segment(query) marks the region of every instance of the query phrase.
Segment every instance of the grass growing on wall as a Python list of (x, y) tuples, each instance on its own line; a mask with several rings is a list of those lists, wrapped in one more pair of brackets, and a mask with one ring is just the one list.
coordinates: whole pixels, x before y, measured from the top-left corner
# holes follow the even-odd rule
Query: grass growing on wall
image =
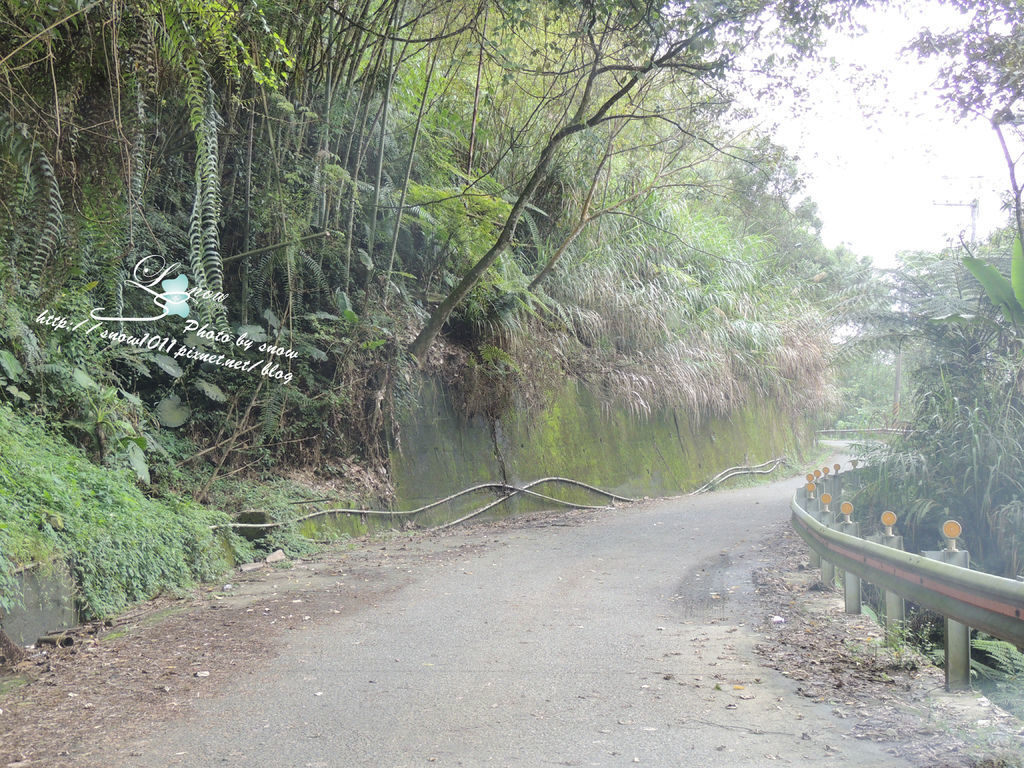
[[(827, 459), (829, 454), (807, 456), (812, 439), (802, 423), (771, 402), (744, 407), (731, 418), (712, 418), (695, 425), (680, 411), (658, 410), (646, 418), (637, 417), (622, 406), (609, 405), (588, 389), (567, 384), (549, 393), (547, 404), (535, 412), (511, 411), (493, 424), (484, 418), (464, 419), (450, 393), (436, 380), (427, 380), (421, 390), (423, 410), (408, 417), (402, 424), (403, 448), (390, 456), (399, 510), (430, 502), (477, 482), (502, 481), (521, 483), (552, 475), (570, 477), (627, 496), (672, 495), (698, 487), (729, 466), (758, 463), (784, 454), (801, 468)], [(582, 493), (578, 502), (593, 501), (593, 497)]]
[(89, 617), (109, 616), (132, 603), (186, 587), (197, 580), (210, 579), (230, 567), (230, 556), (241, 557), (249, 545), (237, 536), (227, 539), (224, 547), (208, 526), (229, 521), (226, 515), (180, 498), (148, 498), (139, 490), (130, 471), (99, 467), (63, 438), (47, 430), (43, 422), (0, 405), (0, 609), (9, 609), (19, 601), (13, 578), (16, 567), (32, 562), (50, 564), (65, 560), (78, 586), (80, 604)]

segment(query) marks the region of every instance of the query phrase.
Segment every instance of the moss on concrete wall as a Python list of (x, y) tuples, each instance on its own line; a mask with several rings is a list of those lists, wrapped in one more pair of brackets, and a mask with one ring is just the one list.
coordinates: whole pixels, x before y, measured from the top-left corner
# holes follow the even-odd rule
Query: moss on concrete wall
[[(698, 486), (723, 469), (737, 464), (756, 463), (781, 455), (796, 455), (811, 437), (805, 425), (795, 423), (770, 402), (745, 407), (728, 418), (716, 418), (694, 426), (686, 414), (676, 410), (657, 412), (640, 419), (621, 409), (606, 410), (593, 394), (568, 382), (541, 412), (532, 415), (514, 414), (493, 422), (481, 417), (467, 418), (454, 409), (451, 396), (436, 380), (427, 380), (422, 388), (421, 409), (402, 424), (401, 448), (392, 454), (392, 474), (397, 493), (396, 507), (403, 509), (419, 506), (479, 482), (524, 483), (544, 476), (567, 476), (627, 496), (673, 495)], [(461, 513), (486, 502), (477, 497), (439, 512), (438, 518)], [(578, 491), (572, 500), (594, 502), (594, 497)]]

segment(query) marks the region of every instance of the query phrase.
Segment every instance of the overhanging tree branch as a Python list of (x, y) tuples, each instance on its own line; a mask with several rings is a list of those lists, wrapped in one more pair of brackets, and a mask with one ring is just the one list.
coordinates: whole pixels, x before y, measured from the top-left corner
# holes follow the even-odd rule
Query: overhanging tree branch
[(551, 136), (539, 155), (533, 171), (513, 205), (493, 245), (463, 276), (457, 285), (433, 311), (424, 326), (409, 347), (409, 352), (423, 364), (426, 353), (453, 311), (509, 246), (522, 215), (539, 187), (547, 177), (556, 153), (565, 140), (574, 135), (596, 126), (608, 119), (610, 112), (653, 73), (670, 68), (691, 70), (705, 74), (723, 65), (725, 60), (720, 57), (713, 61), (691, 62), (684, 68), (680, 59), (715, 30), (720, 21), (702, 23), (686, 37), (655, 48), (646, 64), (631, 66), (625, 70), (630, 74), (605, 99), (587, 116), (603, 73), (606, 72), (601, 45), (605, 44), (610, 34), (608, 29), (602, 30), (600, 42), (595, 38), (592, 21), (584, 27), (584, 33), (593, 53), (593, 61), (586, 78), (577, 108), (571, 119)]

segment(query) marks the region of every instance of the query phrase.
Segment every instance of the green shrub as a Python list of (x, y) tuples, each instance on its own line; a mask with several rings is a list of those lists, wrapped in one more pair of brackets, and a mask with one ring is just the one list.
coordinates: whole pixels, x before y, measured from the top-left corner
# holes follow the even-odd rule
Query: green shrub
[(164, 591), (181, 589), (197, 580), (211, 579), (230, 566), (230, 556), (241, 557), (249, 545), (231, 534), (223, 546), (209, 526), (229, 521), (226, 515), (183, 499), (150, 499), (140, 491), (131, 472), (97, 466), (63, 438), (47, 430), (41, 420), (17, 414), (0, 405), (0, 578), (0, 608), (9, 608), (18, 598), (11, 590), (13, 569), (30, 561), (49, 563), (62, 559), (68, 564), (79, 588), (81, 605), (88, 616), (105, 616)]

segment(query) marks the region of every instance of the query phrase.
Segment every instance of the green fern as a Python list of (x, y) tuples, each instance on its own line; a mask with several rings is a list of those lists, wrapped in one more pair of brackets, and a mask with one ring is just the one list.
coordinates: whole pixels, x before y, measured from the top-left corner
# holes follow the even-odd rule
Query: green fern
[(28, 198), (37, 200), (43, 211), (29, 209), (27, 213), (34, 221), (42, 221), (35, 235), (36, 244), (29, 257), (17, 267), (25, 274), (36, 295), (42, 292), (44, 275), (47, 267), (61, 242), (64, 224), (62, 197), (54, 169), (42, 146), (32, 137), (24, 124), (13, 122), (8, 115), (0, 113), (0, 149), (11, 161), (23, 179), (22, 192)]
[(325, 293), (330, 293), (330, 287), (328, 279), (320, 265), (309, 253), (303, 253), (303, 261), (317, 288)]
[[(221, 120), (216, 108), (212, 80), (200, 50), (200, 41), (185, 19), (180, 7), (172, 2), (164, 4), (162, 16), (153, 18), (152, 34), (165, 58), (177, 66), (184, 80), (184, 96), (188, 109), (190, 126), (196, 142), (194, 200), (189, 225), (190, 265), (195, 282), (200, 288), (216, 292), (223, 291), (223, 266), (220, 251), (219, 221), (221, 212), (220, 178), (218, 152), (218, 136)], [(215, 322), (219, 326), (226, 326), (226, 315), (222, 304), (210, 303), (202, 306), (203, 320)]]
[(542, 251), (543, 244), (539, 229), (533, 214), (530, 210), (524, 210), (520, 221), (526, 226), (529, 231), (531, 239), (538, 252)]
[[(1012, 644), (984, 635), (979, 635), (972, 640), (972, 666), (981, 676), (992, 680), (1007, 681), (1024, 677), (1024, 654), (1017, 650)], [(978, 652), (986, 658), (987, 663), (978, 659)]]
[(287, 404), (288, 396), (290, 391), (288, 387), (280, 386), (271, 389), (269, 396), (263, 408), (262, 417), (261, 439), (267, 440), (275, 436), (280, 430), (284, 411)]

